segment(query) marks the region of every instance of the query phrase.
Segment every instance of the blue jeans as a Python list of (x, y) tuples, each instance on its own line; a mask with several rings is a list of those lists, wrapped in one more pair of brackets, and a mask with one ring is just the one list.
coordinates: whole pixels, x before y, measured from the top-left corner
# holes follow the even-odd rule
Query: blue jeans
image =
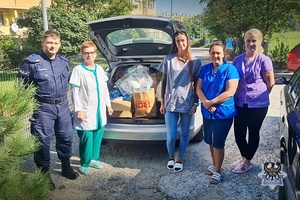
[(177, 125), (179, 117), (180, 117), (180, 122), (179, 122), (181, 127), (180, 138), (180, 143), (178, 156), (179, 158), (183, 158), (189, 142), (190, 121), (192, 116), (188, 113), (183, 113), (166, 111), (165, 118), (167, 130), (167, 137), (166, 144), (168, 152), (170, 158), (174, 158), (175, 150), (175, 144), (177, 137)]

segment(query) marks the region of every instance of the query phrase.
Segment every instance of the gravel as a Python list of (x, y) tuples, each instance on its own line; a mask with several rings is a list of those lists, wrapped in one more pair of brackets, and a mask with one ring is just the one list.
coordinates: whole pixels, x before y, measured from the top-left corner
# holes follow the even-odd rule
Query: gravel
[[(279, 95), (283, 85), (276, 85), (270, 95), (271, 103), (268, 113), (261, 130), (261, 139), (259, 148), (253, 160), (254, 165), (254, 169), (248, 173), (239, 175), (233, 174), (230, 170), (230, 163), (234, 161), (240, 157), (239, 152), (234, 140), (233, 130), (231, 130), (227, 139), (225, 149), (225, 157), (222, 169), (222, 173), (224, 177), (224, 182), (217, 185), (210, 185), (208, 176), (204, 174), (207, 166), (211, 164), (211, 160), (208, 145), (203, 142), (190, 144), (185, 155), (184, 169), (181, 173), (176, 173), (166, 168), (166, 164), (168, 160), (166, 148), (164, 143), (154, 144), (139, 144), (109, 143), (101, 146), (101, 169), (92, 169), (90, 175), (81, 175), (77, 180), (68, 180), (60, 175), (61, 166), (56, 154), (55, 147), (55, 139), (52, 140), (51, 155), (51, 175), (56, 186), (51, 199), (60, 200), (76, 199), (80, 200), (87, 199), (105, 199), (109, 200), (136, 199), (183, 199), (196, 200), (200, 199), (207, 200), (221, 199), (232, 200), (252, 200), (257, 199), (261, 200), (277, 199), (278, 191), (278, 186), (273, 191), (270, 187), (261, 185), (262, 180), (258, 175), (261, 171), (261, 165), (267, 162), (279, 162), (279, 127), (280, 113), (279, 108), (280, 100)], [(71, 159), (71, 163), (75, 170), (79, 169), (78, 144), (78, 136), (74, 133), (73, 157)], [(35, 167), (32, 156), (26, 160), (25, 165), (27, 170), (34, 170)]]

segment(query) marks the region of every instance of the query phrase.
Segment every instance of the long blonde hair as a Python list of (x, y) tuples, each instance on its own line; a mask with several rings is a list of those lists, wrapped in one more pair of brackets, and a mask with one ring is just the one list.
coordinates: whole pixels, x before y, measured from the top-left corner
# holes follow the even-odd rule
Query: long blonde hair
[(262, 32), (259, 29), (253, 28), (249, 29), (244, 35), (244, 41), (246, 44), (246, 39), (249, 34), (250, 34), (261, 43), (260, 47), (258, 47), (258, 52), (262, 53), (264, 52), (264, 48), (262, 46), (263, 40), (263, 36)]

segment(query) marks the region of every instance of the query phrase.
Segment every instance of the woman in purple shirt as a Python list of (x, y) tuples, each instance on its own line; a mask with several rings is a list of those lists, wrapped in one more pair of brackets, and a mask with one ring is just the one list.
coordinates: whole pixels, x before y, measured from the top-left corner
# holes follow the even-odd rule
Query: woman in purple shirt
[[(235, 96), (235, 102), (238, 113), (234, 120), (234, 131), (236, 142), (241, 154), (242, 158), (232, 163), (231, 166), (233, 172), (239, 174), (247, 172), (253, 168), (251, 161), (255, 154), (259, 145), (259, 141), (260, 137), (259, 132), (264, 119), (267, 113), (269, 104), (269, 94), (275, 82), (274, 79), (273, 65), (271, 59), (267, 56), (263, 54), (263, 47), (261, 46), (263, 41), (263, 36), (260, 30), (253, 28), (245, 32), (244, 39), (246, 52), (236, 57), (233, 62), (233, 65), (237, 67), (240, 77), (239, 84)], [(248, 128), (248, 141), (246, 138)]]

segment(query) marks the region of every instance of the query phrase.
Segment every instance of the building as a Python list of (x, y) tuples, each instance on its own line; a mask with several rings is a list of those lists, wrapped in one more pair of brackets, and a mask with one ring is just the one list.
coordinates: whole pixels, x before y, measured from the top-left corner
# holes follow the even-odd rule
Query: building
[[(19, 29), (19, 28), (16, 23), (17, 19), (23, 17), (25, 11), (34, 6), (41, 6), (41, 0), (1, 0), (0, 3), (0, 32), (1, 32), (5, 35), (20, 35), (24, 29)], [(156, 15), (156, 0), (127, 0), (130, 2), (135, 5), (136, 5), (136, 9), (131, 12), (131, 14), (150, 15)], [(46, 7), (50, 7), (51, 3), (51, 0), (46, 0)]]
[[(41, 6), (41, 0), (3, 0), (1, 1), (0, 2), (0, 31), (6, 35), (17, 35), (21, 33), (22, 31), (20, 30), (15, 22), (17, 21), (17, 18), (23, 17), (24, 12), (30, 8), (34, 6)], [(50, 0), (46, 1), (46, 6), (49, 7), (51, 2)]]
[(131, 12), (131, 14), (149, 15), (156, 15), (156, 0), (129, 0), (129, 2), (130, 2), (136, 6), (136, 9)]

